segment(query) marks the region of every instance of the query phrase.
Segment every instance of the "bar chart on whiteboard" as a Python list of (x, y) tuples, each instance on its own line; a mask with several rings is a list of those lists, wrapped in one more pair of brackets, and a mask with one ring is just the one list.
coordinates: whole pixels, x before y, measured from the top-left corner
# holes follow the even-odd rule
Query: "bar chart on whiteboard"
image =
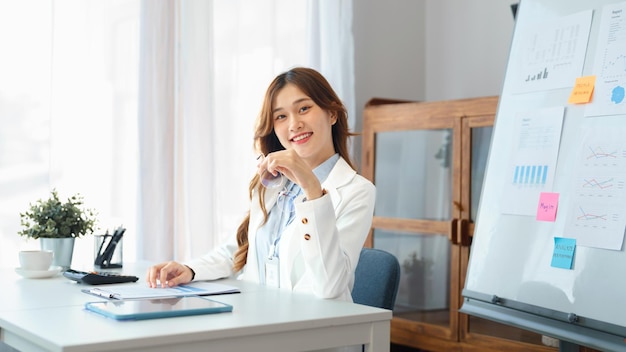
[(545, 185), (546, 183), (549, 169), (549, 165), (517, 165), (513, 168), (515, 168), (513, 180), (513, 184), (519, 186)]
[(509, 182), (505, 182), (506, 189), (501, 192), (503, 213), (509, 214), (535, 216), (541, 192), (551, 192), (559, 149), (564, 111), (564, 107), (553, 107), (527, 111), (518, 113), (512, 134), (513, 138), (511, 145), (508, 170), (508, 178)]
[(571, 86), (573, 77), (579, 76), (582, 72), (586, 51), (592, 16), (592, 11), (585, 11), (553, 20), (537, 23), (532, 27), (536, 30), (524, 34), (523, 42), (524, 42), (522, 55), (518, 63), (515, 86), (515, 92), (520, 93), (561, 88)]

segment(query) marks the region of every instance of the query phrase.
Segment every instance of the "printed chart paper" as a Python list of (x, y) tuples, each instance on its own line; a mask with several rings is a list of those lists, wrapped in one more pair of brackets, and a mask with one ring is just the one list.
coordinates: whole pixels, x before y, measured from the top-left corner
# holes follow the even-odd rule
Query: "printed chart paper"
[(575, 82), (574, 78), (581, 75), (586, 54), (593, 11), (590, 10), (536, 24), (533, 31), (526, 33), (523, 39), (523, 46), (518, 66), (514, 68), (517, 74), (514, 88), (514, 93), (524, 93), (545, 90), (572, 87)]
[(596, 54), (593, 66), (593, 73), (597, 76), (592, 103), (585, 108), (585, 116), (593, 116), (626, 114), (626, 2), (616, 4), (606, 5), (603, 9), (597, 44)]
[(626, 144), (624, 140), (626, 129), (614, 127), (596, 128), (585, 131), (575, 170), (568, 213), (564, 231), (564, 236), (577, 239), (577, 245), (582, 246), (616, 250), (620, 250), (622, 246), (626, 224)]
[(502, 205), (503, 213), (521, 215), (536, 216), (539, 199), (541, 192), (551, 192), (554, 178), (554, 174), (557, 161), (564, 113), (564, 107), (560, 106), (520, 113), (516, 117), (515, 130), (513, 134), (511, 156), (506, 174), (507, 180), (503, 193)]

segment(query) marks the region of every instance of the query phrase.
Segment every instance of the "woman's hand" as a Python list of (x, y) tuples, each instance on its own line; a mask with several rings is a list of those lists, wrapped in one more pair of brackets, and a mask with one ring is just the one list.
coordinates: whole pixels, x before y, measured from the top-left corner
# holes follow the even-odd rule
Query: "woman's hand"
[(190, 282), (192, 280), (193, 274), (190, 268), (177, 262), (171, 261), (155, 265), (149, 268), (147, 273), (146, 280), (151, 288), (156, 288), (158, 285), (157, 281), (159, 281), (161, 288), (172, 287)]
[(322, 196), (322, 188), (319, 181), (308, 164), (293, 150), (280, 150), (282, 151), (273, 152), (269, 154), (262, 159), (258, 166), (258, 172), (260, 176), (266, 170), (273, 174), (280, 172), (287, 178), (301, 187), (307, 200), (315, 199)]

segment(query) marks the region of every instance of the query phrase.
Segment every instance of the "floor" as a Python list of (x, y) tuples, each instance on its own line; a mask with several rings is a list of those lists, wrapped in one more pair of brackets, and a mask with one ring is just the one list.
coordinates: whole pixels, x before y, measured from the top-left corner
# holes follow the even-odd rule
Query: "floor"
[(391, 352), (426, 352), (428, 351), (413, 348), (401, 345), (391, 344), (390, 351)]

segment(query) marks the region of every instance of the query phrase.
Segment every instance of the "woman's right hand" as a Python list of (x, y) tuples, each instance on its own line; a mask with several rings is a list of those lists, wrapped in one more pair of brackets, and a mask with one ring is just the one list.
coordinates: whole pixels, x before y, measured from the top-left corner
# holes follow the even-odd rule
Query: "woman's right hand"
[(146, 280), (151, 288), (155, 288), (159, 286), (163, 288), (172, 287), (190, 282), (193, 276), (192, 270), (188, 267), (180, 263), (173, 261), (165, 262), (153, 266), (148, 269)]
[(311, 166), (307, 164), (305, 160), (299, 156), (295, 150), (291, 149), (287, 149), (270, 153), (262, 159), (258, 166), (260, 176), (266, 170), (272, 173), (280, 172), (286, 177), (294, 183), (300, 186), (308, 200), (312, 200), (320, 197), (323, 193), (321, 185), (319, 181), (313, 172)]

